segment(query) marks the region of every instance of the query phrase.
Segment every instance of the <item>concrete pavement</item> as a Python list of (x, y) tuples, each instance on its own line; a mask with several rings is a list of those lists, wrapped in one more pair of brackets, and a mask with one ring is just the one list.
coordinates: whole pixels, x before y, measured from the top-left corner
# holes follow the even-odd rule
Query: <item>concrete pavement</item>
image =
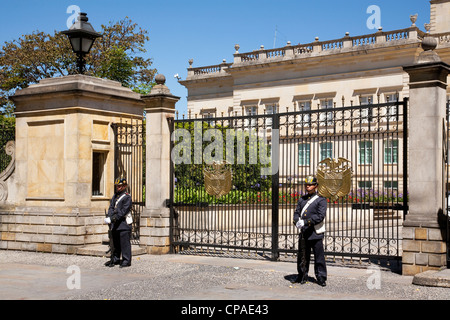
[[(104, 267), (105, 257), (53, 254), (13, 251), (0, 251), (0, 299), (5, 300), (63, 300), (67, 299), (96, 300), (114, 299), (121, 300), (288, 300), (349, 300), (406, 299), (433, 300), (450, 299), (450, 289), (441, 286), (449, 284), (450, 275), (448, 270), (421, 275), (421, 281), (435, 279), (425, 286), (413, 284), (414, 279), (419, 277), (402, 276), (384, 267), (367, 263), (342, 266), (329, 262), (328, 267), (328, 279), (326, 288), (319, 287), (313, 278), (305, 285), (290, 283), (296, 276), (296, 262), (271, 261), (264, 259), (249, 259), (178, 254), (157, 256), (151, 255), (142, 255), (134, 257), (130, 268)], [(432, 283), (441, 287), (427, 286)]]

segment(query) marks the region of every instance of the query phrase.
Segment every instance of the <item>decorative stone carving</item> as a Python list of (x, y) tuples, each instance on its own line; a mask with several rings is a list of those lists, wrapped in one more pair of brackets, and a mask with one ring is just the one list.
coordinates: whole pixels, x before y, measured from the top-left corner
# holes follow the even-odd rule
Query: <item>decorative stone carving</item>
[(4, 181), (0, 181), (0, 201), (6, 201), (6, 200), (8, 196), (8, 190), (7, 185)]
[(410, 26), (414, 27), (416, 26), (415, 23), (417, 20), (418, 16), (417, 12), (415, 15), (410, 15), (410, 20), (412, 23), (412, 25)]
[(150, 93), (152, 95), (161, 94), (165, 94), (169, 95), (171, 94), (169, 88), (165, 85), (166, 79), (164, 75), (160, 74), (159, 74), (155, 76), (155, 80), (156, 84), (152, 89)]
[(9, 141), (6, 145), (5, 147), (5, 151), (7, 155), (11, 156), (11, 160), (10, 162), (4, 171), (0, 173), (0, 201), (4, 201), (7, 200), (8, 194), (8, 189), (6, 181), (11, 175), (14, 171), (15, 165), (15, 142), (13, 141)]
[(441, 61), (441, 59), (438, 54), (434, 51), (436, 49), (437, 45), (437, 40), (433, 37), (427, 34), (426, 34), (423, 39), (421, 45), (421, 46), (424, 51), (420, 53), (417, 59), (417, 63), (439, 62)]

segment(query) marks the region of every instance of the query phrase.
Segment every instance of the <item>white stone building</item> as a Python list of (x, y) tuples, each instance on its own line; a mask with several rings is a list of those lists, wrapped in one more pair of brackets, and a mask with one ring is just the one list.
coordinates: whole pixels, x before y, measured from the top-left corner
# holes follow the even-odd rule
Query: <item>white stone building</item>
[[(210, 66), (198, 67), (189, 66), (187, 79), (179, 82), (188, 89), (188, 117), (211, 117), (244, 116), (325, 109), (400, 101), (409, 96), (409, 76), (402, 68), (416, 63), (423, 50), (421, 46), (423, 38), (429, 36), (437, 40), (436, 52), (443, 62), (450, 63), (450, 0), (432, 0), (430, 4), (431, 16), (430, 23), (425, 25), (425, 31), (420, 30), (415, 24), (416, 17), (411, 16), (411, 26), (400, 30), (385, 31), (381, 29), (374, 33), (358, 36), (346, 35), (342, 38), (326, 41), (316, 41), (306, 44), (292, 45), (289, 41), (285, 47), (267, 50), (262, 47), (257, 51), (239, 53), (239, 45), (235, 46), (234, 62)], [(358, 152), (346, 151), (345, 142), (337, 140), (317, 141), (301, 139), (288, 151), (280, 153), (280, 174), (285, 180), (291, 178), (286, 167), (297, 166), (295, 176), (299, 178), (315, 170), (315, 165), (325, 157), (346, 157), (354, 164), (354, 189), (402, 189), (403, 171), (403, 138), (401, 133), (398, 138), (392, 136), (366, 140), (361, 136), (353, 136), (350, 143), (356, 146)], [(316, 115), (317, 127), (323, 127), (323, 119), (318, 119), (327, 113)], [(394, 107), (387, 111), (386, 118), (397, 113)], [(450, 97), (450, 88), (446, 90)]]
[(225, 63), (211, 66), (195, 67), (189, 66), (187, 79), (179, 82), (188, 89), (187, 104), (189, 114), (203, 117), (240, 114), (248, 115), (309, 109), (326, 108), (336, 106), (383, 102), (395, 99), (397, 92), (400, 100), (408, 96), (408, 75), (403, 71), (402, 66), (413, 64), (422, 50), (420, 44), (427, 32), (439, 41), (436, 51), (444, 62), (450, 63), (450, 1), (442, 0), (430, 0), (431, 18), (426, 31), (421, 30), (414, 24), (415, 18), (411, 17), (412, 25), (406, 29), (388, 31), (380, 30), (375, 33), (358, 36), (351, 36), (347, 34), (342, 38), (326, 41), (317, 40), (309, 44), (292, 45), (289, 41), (285, 47), (267, 50), (262, 47), (256, 51), (241, 53), (237, 44), (233, 63)]

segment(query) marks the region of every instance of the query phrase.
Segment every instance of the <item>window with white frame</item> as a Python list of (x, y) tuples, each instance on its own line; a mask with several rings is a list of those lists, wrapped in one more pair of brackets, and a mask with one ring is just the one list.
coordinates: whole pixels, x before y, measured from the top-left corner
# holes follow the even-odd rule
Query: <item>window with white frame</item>
[(394, 139), (390, 140), (385, 140), (384, 143), (384, 163), (387, 164), (398, 164), (398, 141), (397, 139)]
[[(256, 106), (246, 106), (245, 109), (246, 116), (256, 116), (258, 113), (258, 107)], [(257, 119), (256, 118), (252, 118), (250, 119), (246, 119), (245, 122), (245, 126), (253, 128), (256, 127), (257, 121)]]
[[(298, 120), (298, 124), (301, 126), (310, 126), (311, 121), (311, 117), (310, 113), (301, 113), (303, 114), (299, 114), (297, 118)], [(297, 101), (297, 106), (299, 111), (303, 112), (303, 111), (307, 112), (311, 110), (311, 101)]]
[(373, 95), (361, 95), (360, 98), (360, 105), (368, 105), (373, 103)]
[(359, 164), (364, 165), (368, 165), (372, 164), (372, 153), (373, 155), (372, 148), (372, 141), (360, 141), (358, 142), (359, 146), (359, 154), (358, 161), (359, 159)]
[[(367, 107), (361, 109), (360, 114), (361, 119), (361, 123), (367, 123), (370, 121), (372, 121), (372, 109), (373, 108)], [(367, 95), (363, 96), (360, 96), (360, 105), (363, 106), (369, 105), (373, 103), (373, 96), (371, 95)]]
[[(278, 103), (273, 103), (271, 104), (266, 104), (266, 108), (265, 109), (266, 115), (270, 115), (275, 114), (278, 112)], [(271, 117), (267, 117), (265, 123), (266, 121), (266, 128), (271, 128), (272, 126), (272, 119)]]
[(358, 181), (358, 188), (361, 189), (372, 189), (372, 181)]
[(398, 181), (384, 181), (384, 187), (385, 189), (398, 190)]
[(332, 158), (333, 156), (333, 143), (331, 142), (322, 142), (324, 143), (320, 143), (320, 161), (322, 161), (326, 159), (327, 158)]
[(215, 117), (215, 112), (211, 111), (202, 111), (202, 118), (207, 119), (205, 120), (209, 125), (213, 125), (214, 123), (214, 121), (213, 120), (209, 120)]
[(310, 143), (302, 143), (298, 145), (299, 155), (299, 166), (309, 166), (310, 164)]
[[(398, 121), (398, 107), (397, 105), (393, 105), (391, 106), (387, 106), (387, 112), (386, 110), (387, 116), (387, 118), (389, 122), (393, 122)], [(386, 93), (385, 95), (385, 99), (386, 103), (390, 103), (391, 102), (395, 103), (398, 102), (398, 93)]]
[[(319, 125), (322, 126), (332, 126), (333, 124), (333, 113), (334, 112), (331, 111), (327, 112), (321, 112), (319, 117), (320, 121)], [(331, 109), (333, 108), (333, 99), (322, 99), (324, 100), (320, 100), (320, 108), (324, 110)]]
[(385, 99), (386, 103), (393, 102), (397, 102), (398, 100), (398, 93), (386, 93), (385, 95)]

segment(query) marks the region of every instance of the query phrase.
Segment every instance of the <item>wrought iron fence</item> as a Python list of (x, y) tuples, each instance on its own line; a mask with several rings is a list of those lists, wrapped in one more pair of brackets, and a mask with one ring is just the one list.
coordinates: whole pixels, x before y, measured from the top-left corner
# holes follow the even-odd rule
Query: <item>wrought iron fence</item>
[(132, 228), (132, 240), (137, 243), (140, 235), (140, 216), (145, 204), (145, 122), (141, 120), (124, 120), (124, 122), (114, 123), (111, 125), (113, 129), (115, 138), (114, 167), (115, 173), (115, 177), (126, 177), (128, 184), (128, 191), (132, 198), (132, 215), (133, 219)]
[[(246, 116), (176, 119), (173, 124), (172, 166), (173, 188), (170, 202), (172, 215), (171, 237), (173, 250), (192, 249), (202, 250), (267, 253), (275, 260), (282, 254), (296, 254), (299, 234), (292, 222), (296, 203), (304, 191), (302, 180), (308, 175), (316, 174), (319, 164), (327, 159), (336, 161), (343, 159), (350, 161), (353, 170), (349, 195), (328, 201), (326, 223), (325, 250), (328, 255), (338, 256), (392, 258), (397, 259), (401, 257), (401, 230), (403, 218), (407, 211), (407, 161), (406, 157), (407, 141), (403, 139), (406, 127), (407, 100), (388, 103)], [(217, 163), (225, 161), (224, 168), (232, 172), (232, 187), (227, 195), (219, 197), (208, 194), (205, 185), (205, 170), (213, 164), (215, 159)]]

